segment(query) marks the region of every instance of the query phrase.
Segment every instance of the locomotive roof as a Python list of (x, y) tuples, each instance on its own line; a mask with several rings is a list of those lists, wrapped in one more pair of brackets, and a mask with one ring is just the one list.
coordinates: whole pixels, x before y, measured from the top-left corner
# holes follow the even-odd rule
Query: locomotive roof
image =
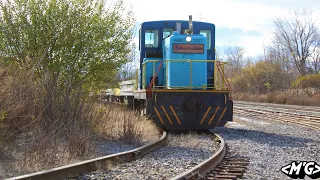
[[(189, 21), (185, 20), (158, 20), (156, 21), (146, 21), (141, 23), (140, 26), (145, 25), (155, 25), (163, 23), (166, 24), (164, 23), (168, 23), (172, 24), (170, 23), (180, 22), (184, 24), (187, 23), (188, 25)], [(199, 21), (192, 21), (193, 24), (204, 25), (211, 25), (216, 26), (212, 23)]]

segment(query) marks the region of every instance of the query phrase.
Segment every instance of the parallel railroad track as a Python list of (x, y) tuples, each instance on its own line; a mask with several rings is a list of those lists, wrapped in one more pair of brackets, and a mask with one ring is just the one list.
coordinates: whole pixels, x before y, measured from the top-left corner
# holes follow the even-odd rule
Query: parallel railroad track
[(302, 106), (294, 105), (280, 104), (262, 103), (251, 102), (239, 101), (234, 101), (234, 106), (248, 105), (257, 106), (270, 107), (275, 108), (279, 110), (296, 110), (310, 112), (320, 112), (320, 107), (314, 106)]
[(299, 125), (313, 129), (318, 130), (320, 130), (320, 117), (316, 116), (308, 115), (304, 115), (291, 112), (286, 112), (279, 110), (266, 110), (268, 109), (259, 110), (251, 108), (244, 107), (242, 108), (235, 106), (234, 108), (234, 112), (235, 114), (248, 115), (255, 115), (253, 116), (260, 115), (264, 115), (263, 118), (270, 119), (275, 121), (286, 122)]

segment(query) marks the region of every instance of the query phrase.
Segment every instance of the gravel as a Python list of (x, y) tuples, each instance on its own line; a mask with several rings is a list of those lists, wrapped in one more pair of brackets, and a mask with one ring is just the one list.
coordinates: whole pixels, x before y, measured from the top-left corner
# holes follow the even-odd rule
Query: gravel
[[(147, 142), (139, 143), (135, 143), (121, 142), (113, 140), (105, 139), (107, 140), (102, 140), (96, 141), (94, 142), (97, 148), (97, 152), (99, 155), (100, 156), (104, 156), (108, 155), (122, 152), (132, 150), (136, 148), (140, 147), (146, 144), (147, 144)], [(149, 141), (148, 143), (150, 143)]]
[[(248, 170), (244, 175), (244, 179), (290, 179), (288, 176), (281, 172), (280, 168), (294, 161), (314, 161), (318, 163), (320, 162), (320, 135), (319, 131), (314, 130), (295, 125), (278, 122), (259, 119), (258, 117), (242, 116), (241, 117), (236, 114), (234, 116), (234, 122), (230, 122), (224, 127), (216, 127), (213, 131), (221, 135), (226, 141), (233, 155), (245, 156), (250, 158), (250, 165), (248, 166)], [(307, 175), (304, 179), (310, 179)], [(260, 107), (261, 111), (264, 108)]]
[(89, 174), (83, 175), (77, 179), (169, 179), (174, 177), (190, 169), (200, 163), (204, 160), (208, 158), (216, 152), (220, 145), (214, 141), (211, 136), (203, 134), (190, 134), (178, 135), (168, 134), (168, 143), (162, 147), (134, 161), (127, 163), (122, 163), (110, 166), (107, 170), (93, 172)]

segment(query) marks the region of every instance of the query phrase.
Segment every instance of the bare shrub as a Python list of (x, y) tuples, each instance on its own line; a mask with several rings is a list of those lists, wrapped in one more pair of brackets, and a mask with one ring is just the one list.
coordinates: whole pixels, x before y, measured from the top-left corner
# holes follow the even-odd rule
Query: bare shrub
[(141, 143), (158, 139), (158, 131), (152, 122), (147, 120), (139, 115), (120, 106), (101, 104), (89, 99), (84, 98), (80, 90), (75, 89), (68, 95), (63, 91), (54, 86), (52, 79), (48, 79), (36, 81), (29, 80), (28, 71), (9, 69), (0, 69), (0, 156), (5, 155), (9, 157), (10, 161), (4, 165), (2, 170), (0, 165), (0, 171), (4, 171), (2, 178), (23, 174), (59, 166), (94, 157), (97, 155), (96, 147), (93, 141), (97, 138), (110, 138), (131, 143)]
[(231, 82), (233, 86), (233, 91), (236, 92), (265, 93), (272, 92), (281, 90), (286, 89), (290, 86), (290, 76), (282, 70), (280, 65), (275, 63), (259, 61), (254, 65), (242, 68), (242, 72), (236, 75), (231, 78)]
[(309, 74), (305, 76), (301, 76), (296, 79), (296, 80), (292, 82), (292, 86), (293, 88), (302, 89), (307, 95), (311, 97), (312, 96), (318, 94), (316, 93), (320, 93), (320, 74)]
[(316, 106), (320, 106), (320, 93), (315, 94), (311, 97), (304, 93), (299, 93), (299, 95), (297, 95), (295, 91), (288, 90), (290, 91), (282, 92), (275, 92), (264, 94), (260, 94), (240, 93), (233, 93), (233, 100), (238, 101), (244, 101), (257, 102), (268, 103), (287, 104), (295, 105)]
[(34, 81), (29, 78), (30, 72), (22, 69), (17, 71), (13, 68), (7, 68), (0, 71), (0, 128), (0, 151), (11, 156), (13, 160), (11, 164), (13, 169), (7, 171), (14, 171), (15, 175), (28, 172), (36, 171), (61, 165), (70, 162), (71, 159), (82, 158), (89, 158), (94, 152), (94, 148), (91, 142), (92, 132), (87, 120), (91, 115), (92, 106), (83, 102), (81, 98), (81, 91), (72, 94), (68, 97), (62, 95), (62, 93), (47, 80)]

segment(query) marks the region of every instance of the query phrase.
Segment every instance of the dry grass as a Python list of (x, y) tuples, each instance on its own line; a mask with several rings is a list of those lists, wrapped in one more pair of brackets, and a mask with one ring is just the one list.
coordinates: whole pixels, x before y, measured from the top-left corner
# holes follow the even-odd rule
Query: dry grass
[(259, 102), (266, 103), (287, 104), (294, 105), (315, 106), (320, 106), (320, 93), (316, 94), (311, 97), (306, 94), (302, 91), (296, 91), (290, 90), (292, 91), (280, 92), (276, 92), (265, 94), (261, 94), (241, 93), (234, 93), (233, 96), (232, 96), (234, 100), (243, 101)]
[(40, 79), (36, 82), (30, 79), (30, 72), (21, 70), (0, 68), (0, 179), (51, 168), (71, 163), (81, 160), (88, 159), (96, 156), (96, 148), (93, 142), (96, 138), (112, 138), (116, 140), (125, 140), (129, 142), (141, 142), (158, 138), (156, 127), (150, 122), (145, 121), (145, 119), (118, 107), (108, 106), (91, 101), (84, 101), (81, 90), (63, 91), (57, 88), (55, 80), (48, 77)]
[(175, 134), (169, 134), (168, 137), (168, 145), (176, 147), (180, 147), (197, 148), (202, 147), (201, 140), (200, 140), (202, 136), (204, 135), (196, 132), (187, 132), (189, 133)]
[(123, 141), (130, 143), (142, 143), (148, 140), (148, 142), (157, 140), (159, 137), (159, 132), (156, 127), (154, 123), (150, 120), (146, 120), (146, 118), (140, 116), (136, 113), (132, 111), (128, 111), (125, 106), (112, 104), (105, 105), (103, 104), (96, 104), (95, 107), (96, 119), (92, 121), (92, 126), (94, 127), (94, 131), (101, 137), (106, 138), (110, 138)]

